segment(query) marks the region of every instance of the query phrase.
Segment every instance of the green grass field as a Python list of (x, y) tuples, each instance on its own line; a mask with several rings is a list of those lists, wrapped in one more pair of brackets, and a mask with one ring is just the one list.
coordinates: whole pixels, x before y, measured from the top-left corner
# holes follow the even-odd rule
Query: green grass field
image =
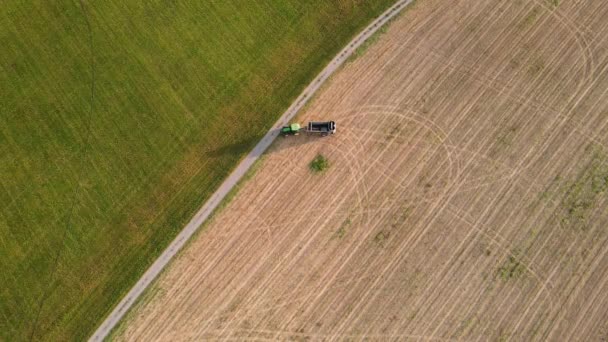
[(326, 0), (204, 1), (8, 1), (0, 6), (0, 340), (81, 340), (86, 338), (236, 164), (260, 138), (296, 96), (346, 42), (393, 1)]

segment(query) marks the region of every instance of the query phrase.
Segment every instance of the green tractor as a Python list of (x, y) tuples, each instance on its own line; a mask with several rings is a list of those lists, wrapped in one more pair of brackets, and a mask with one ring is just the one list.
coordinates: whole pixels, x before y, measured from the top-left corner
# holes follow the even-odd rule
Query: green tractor
[(301, 126), (297, 123), (292, 123), (291, 125), (282, 127), (281, 131), (281, 135), (286, 136), (294, 135), (298, 135), (301, 128)]

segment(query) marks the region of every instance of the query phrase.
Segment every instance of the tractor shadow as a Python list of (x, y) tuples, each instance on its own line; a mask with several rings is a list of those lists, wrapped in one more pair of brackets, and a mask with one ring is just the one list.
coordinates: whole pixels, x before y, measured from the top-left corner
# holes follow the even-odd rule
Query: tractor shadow
[(208, 157), (216, 158), (220, 158), (226, 155), (237, 155), (246, 154), (253, 150), (253, 148), (265, 137), (256, 135), (233, 143), (227, 144), (215, 149), (206, 152), (205, 155)]

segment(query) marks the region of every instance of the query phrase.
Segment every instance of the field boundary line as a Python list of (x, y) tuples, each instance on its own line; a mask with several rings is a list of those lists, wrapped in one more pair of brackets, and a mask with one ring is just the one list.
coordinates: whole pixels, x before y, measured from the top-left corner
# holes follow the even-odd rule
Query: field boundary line
[(388, 22), (415, 0), (399, 0), (374, 20), (348, 43), (326, 66), (310, 83), (275, 123), (269, 131), (253, 149), (238, 165), (175, 238), (129, 291), (113, 309), (89, 339), (89, 342), (100, 341), (104, 340), (147, 288), (192, 236), (209, 217), (227, 195), (280, 133), (280, 127), (286, 124), (296, 115), (318, 90), (347, 60), (359, 47)]

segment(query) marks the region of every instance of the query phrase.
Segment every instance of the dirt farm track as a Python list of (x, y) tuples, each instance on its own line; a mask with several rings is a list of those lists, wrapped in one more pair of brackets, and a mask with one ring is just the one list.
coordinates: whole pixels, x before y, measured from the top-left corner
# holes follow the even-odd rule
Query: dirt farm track
[[(334, 119), (339, 127), (336, 135), (325, 138), (301, 136), (282, 138), (273, 145), (254, 176), (242, 188), (236, 197), (170, 266), (113, 337), (119, 340), (432, 340), (501, 341), (505, 340), (604, 341), (608, 339), (608, 19), (608, 2), (601, 0), (421, 0), (394, 22), (380, 40), (362, 56), (343, 67), (298, 119)], [(328, 158), (331, 167), (321, 174), (311, 174), (307, 165), (319, 152)]]

